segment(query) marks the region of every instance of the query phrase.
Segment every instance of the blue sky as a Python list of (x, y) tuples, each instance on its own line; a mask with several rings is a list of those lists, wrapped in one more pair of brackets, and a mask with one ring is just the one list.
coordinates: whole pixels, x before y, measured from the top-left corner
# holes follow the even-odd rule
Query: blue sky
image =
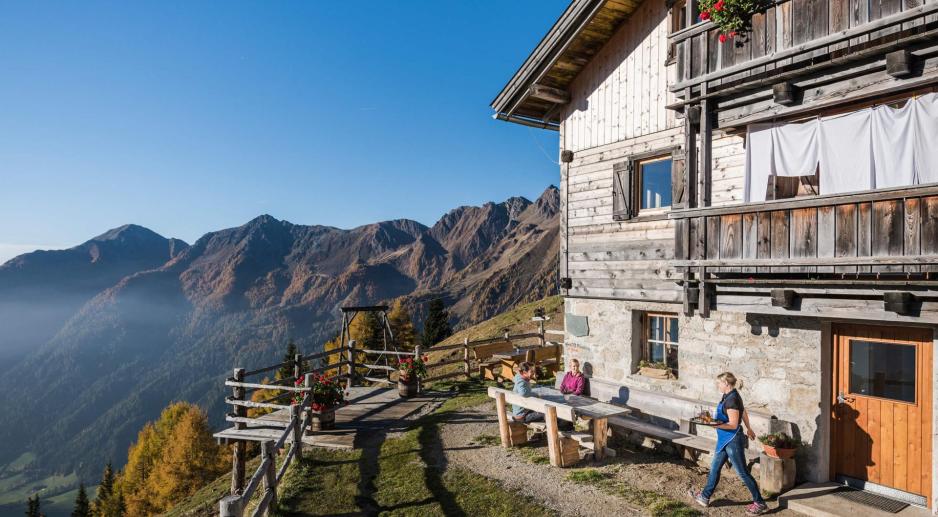
[(558, 179), (556, 133), (494, 121), (488, 104), (565, 7), (567, 0), (492, 1), (486, 2), (429, 1), (363, 2), (5, 2), (0, 20), (0, 242), (0, 262), (29, 249), (72, 246), (120, 224), (135, 223), (190, 242), (209, 231), (236, 226), (264, 212), (295, 223), (350, 227), (384, 219), (411, 218), (430, 225), (450, 208), (520, 195), (533, 198)]

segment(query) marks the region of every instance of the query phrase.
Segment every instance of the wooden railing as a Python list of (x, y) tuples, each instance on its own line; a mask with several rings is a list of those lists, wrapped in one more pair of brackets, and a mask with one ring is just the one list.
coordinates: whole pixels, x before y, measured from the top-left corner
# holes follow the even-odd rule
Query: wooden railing
[[(309, 355), (296, 355), (293, 360), (248, 371), (238, 368), (234, 370), (234, 375), (225, 381), (225, 386), (232, 387), (232, 395), (224, 400), (234, 411), (226, 416), (226, 421), (233, 423), (237, 429), (243, 429), (256, 419), (247, 417), (247, 408), (253, 408), (290, 411), (290, 419), (286, 423), (266, 419), (263, 424), (271, 426), (283, 425), (284, 429), (277, 439), (261, 442), (260, 463), (248, 482), (244, 484), (246, 442), (237, 439), (234, 446), (231, 494), (219, 500), (220, 517), (242, 517), (263, 482), (264, 493), (250, 515), (255, 516), (267, 515), (277, 503), (277, 487), (292, 461), (303, 457), (302, 437), (312, 418), (310, 395), (308, 391), (313, 373), (337, 372), (333, 378), (346, 380), (350, 388), (356, 381), (392, 384), (391, 374), (396, 368), (367, 362), (367, 358), (381, 355), (404, 356), (418, 356), (425, 352), (432, 352), (438, 359), (427, 364), (428, 371), (462, 363), (461, 369), (428, 376), (420, 381), (424, 384), (460, 376), (472, 377), (470, 351), (478, 347), (498, 342), (510, 342), (536, 338), (541, 346), (548, 345), (547, 334), (563, 336), (563, 331), (545, 329), (541, 319), (538, 332), (513, 334), (505, 333), (501, 336), (475, 340), (464, 339), (462, 343), (437, 346), (423, 352), (418, 344), (413, 351), (383, 350), (357, 348), (354, 339), (341, 348)], [(294, 376), (272, 383), (250, 382), (246, 378), (278, 370), (292, 364)], [(275, 390), (284, 392), (261, 401), (251, 401), (248, 394), (258, 390)], [(389, 371), (386, 378), (360, 374), (359, 369)], [(278, 469), (277, 456), (289, 440), (293, 440)], [(450, 359), (438, 353), (453, 350), (462, 350), (461, 357)], [(315, 360), (326, 361), (321, 366), (304, 370), (303, 365)], [(290, 399), (297, 393), (306, 393), (301, 404), (291, 404)], [(300, 378), (304, 379), (304, 386), (295, 386), (295, 381)], [(338, 361), (328, 362), (337, 355)], [(366, 360), (358, 363), (363, 356)]]
[(894, 273), (909, 275), (938, 271), (938, 184), (847, 195), (825, 196), (676, 211), (669, 216), (677, 221), (674, 266), (696, 272), (699, 279), (705, 279), (708, 273), (742, 273), (755, 279), (787, 273), (836, 274)]
[(671, 86), (671, 90), (677, 92), (706, 83), (709, 92), (752, 78), (769, 76), (773, 81), (780, 81), (804, 72), (809, 68), (822, 65), (826, 61), (842, 61), (862, 58), (866, 54), (881, 53), (900, 42), (895, 33), (914, 28), (907, 36), (914, 38), (934, 37), (934, 27), (920, 28), (934, 22), (938, 4), (919, 0), (878, 0), (869, 4), (850, 0), (782, 0), (752, 17), (752, 27), (747, 37), (719, 42), (719, 31), (712, 22), (698, 23), (671, 35), (670, 39), (675, 44), (677, 57), (677, 80)]

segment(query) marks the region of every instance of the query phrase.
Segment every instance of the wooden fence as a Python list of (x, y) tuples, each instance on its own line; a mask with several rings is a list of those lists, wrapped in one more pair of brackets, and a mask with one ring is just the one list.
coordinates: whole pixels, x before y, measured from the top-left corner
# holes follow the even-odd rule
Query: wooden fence
[[(563, 331), (545, 329), (542, 319), (538, 332), (513, 334), (507, 332), (497, 337), (475, 340), (464, 339), (462, 343), (437, 346), (422, 351), (419, 345), (412, 351), (377, 350), (357, 348), (354, 340), (339, 349), (304, 356), (297, 354), (293, 360), (249, 371), (239, 368), (225, 381), (225, 385), (232, 388), (232, 395), (224, 401), (234, 409), (225, 419), (239, 429), (244, 429), (257, 419), (247, 417), (248, 408), (290, 411), (290, 421), (264, 420), (264, 426), (282, 425), (284, 429), (277, 439), (260, 442), (260, 464), (245, 485), (246, 441), (240, 440), (234, 441), (231, 493), (219, 501), (220, 517), (242, 517), (263, 481), (263, 494), (250, 515), (255, 516), (267, 515), (277, 503), (277, 487), (292, 461), (303, 457), (302, 435), (309, 427), (312, 416), (309, 389), (312, 375), (335, 371), (333, 378), (346, 380), (348, 388), (361, 381), (386, 384), (397, 382), (391, 376), (395, 368), (368, 362), (368, 358), (382, 354), (400, 357), (416, 357), (427, 351), (440, 358), (427, 364), (428, 376), (421, 380), (422, 384), (463, 376), (467, 379), (472, 378), (471, 351), (482, 346), (500, 342), (516, 342), (535, 338), (540, 346), (548, 345), (547, 334), (562, 336)], [(293, 365), (293, 376), (273, 383), (249, 382), (247, 378), (275, 371)], [(283, 392), (261, 401), (252, 401), (249, 394), (258, 390), (275, 390)], [(387, 371), (387, 377), (360, 374), (360, 369)], [(432, 375), (428, 372), (460, 363), (462, 368)], [(288, 441), (293, 441), (277, 468), (277, 457)], [(291, 399), (298, 393), (305, 394), (301, 404), (291, 404)], [(318, 367), (305, 370), (304, 365), (317, 360), (325, 362)], [(455, 358), (447, 358), (442, 352), (462, 350)], [(304, 378), (304, 386), (295, 386), (295, 380)], [(338, 361), (328, 362), (337, 355)]]

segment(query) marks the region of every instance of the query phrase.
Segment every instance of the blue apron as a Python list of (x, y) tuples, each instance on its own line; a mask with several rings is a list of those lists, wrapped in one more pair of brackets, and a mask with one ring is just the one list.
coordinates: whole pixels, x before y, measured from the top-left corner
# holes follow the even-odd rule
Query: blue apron
[[(739, 424), (735, 430), (716, 429), (718, 441), (717, 441), (716, 452), (721, 452), (729, 442), (731, 442), (740, 431), (741, 426)], [(725, 411), (722, 399), (721, 402), (717, 405), (715, 417), (718, 420), (724, 422), (730, 421)]]

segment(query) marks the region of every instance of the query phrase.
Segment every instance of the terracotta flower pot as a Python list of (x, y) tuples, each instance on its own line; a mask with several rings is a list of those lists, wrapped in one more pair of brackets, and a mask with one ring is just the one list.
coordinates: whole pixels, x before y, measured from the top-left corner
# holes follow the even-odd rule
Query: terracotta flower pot
[(416, 377), (405, 379), (398, 379), (398, 386), (399, 396), (403, 398), (407, 398), (415, 396), (418, 394), (418, 381)]
[(779, 448), (773, 447), (762, 443), (764, 451), (769, 457), (781, 459), (790, 459), (795, 455), (796, 449), (792, 448)]

